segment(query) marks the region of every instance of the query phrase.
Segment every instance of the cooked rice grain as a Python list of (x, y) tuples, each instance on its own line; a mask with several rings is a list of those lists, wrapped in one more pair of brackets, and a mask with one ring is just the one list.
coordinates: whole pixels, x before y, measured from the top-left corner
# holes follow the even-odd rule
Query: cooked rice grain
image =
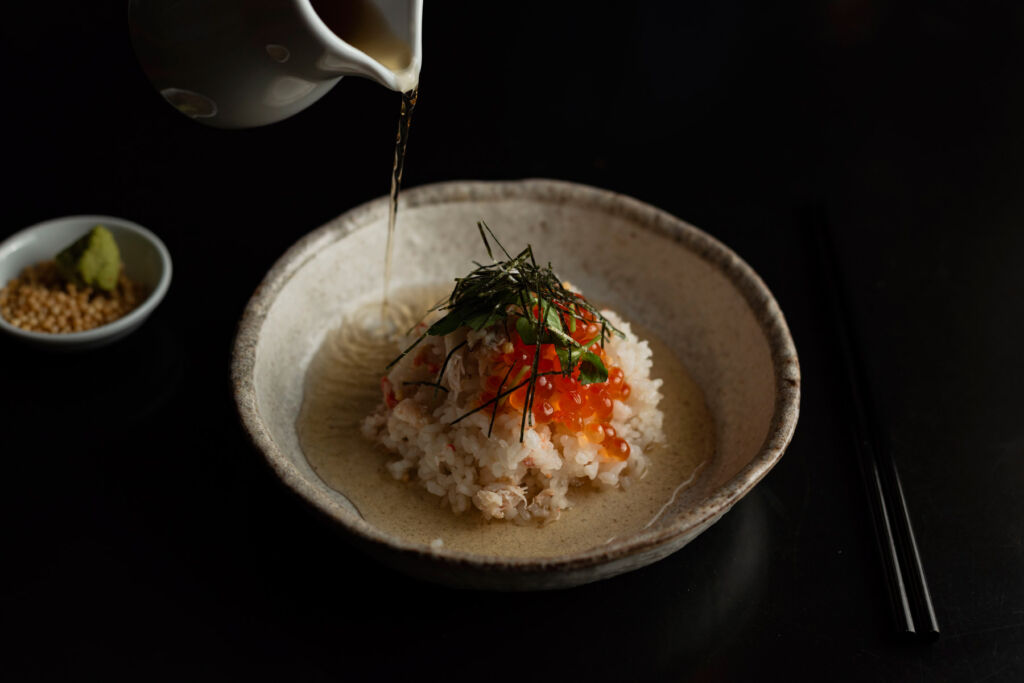
[[(395, 366), (385, 380), (396, 393), (393, 408), (384, 403), (362, 423), (363, 433), (399, 456), (387, 468), (396, 479), (412, 479), (434, 495), (444, 498), (453, 511), (460, 514), (474, 507), (486, 518), (526, 522), (531, 520), (552, 521), (571, 505), (571, 488), (587, 486), (600, 490), (629, 487), (632, 480), (645, 475), (649, 463), (644, 451), (663, 439), (662, 414), (659, 408), (661, 379), (651, 379), (651, 351), (646, 341), (640, 341), (615, 313), (605, 310), (602, 315), (625, 334), (625, 338), (614, 336), (605, 344), (610, 366), (621, 367), (632, 390), (625, 401), (616, 400), (610, 423), (631, 448), (628, 459), (620, 461), (602, 455), (601, 446), (588, 440), (583, 434), (568, 433), (564, 427), (541, 424), (528, 427), (520, 443), (521, 414), (500, 410), (492, 434), (488, 439), (489, 411), (480, 411), (452, 425), (453, 421), (477, 406), (488, 361), (507, 340), (502, 325), (475, 332), (464, 328), (444, 337), (428, 337), (417, 347), (434, 359), (442, 359), (463, 340), (469, 343), (454, 353), (440, 381), (449, 391), (405, 383), (434, 380), (428, 363), (416, 363), (412, 353)], [(405, 349), (422, 331), (422, 326), (398, 346)]]

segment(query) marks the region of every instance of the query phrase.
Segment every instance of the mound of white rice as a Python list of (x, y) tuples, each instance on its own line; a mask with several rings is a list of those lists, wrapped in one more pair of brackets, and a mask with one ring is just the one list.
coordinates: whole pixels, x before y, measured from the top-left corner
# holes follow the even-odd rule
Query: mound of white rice
[[(394, 478), (415, 481), (431, 493), (444, 499), (456, 514), (474, 507), (487, 519), (554, 521), (571, 503), (570, 488), (588, 485), (600, 490), (629, 487), (633, 480), (644, 475), (649, 463), (643, 451), (662, 439), (661, 380), (650, 378), (651, 352), (646, 341), (640, 341), (616, 314), (607, 310), (601, 312), (626, 338), (613, 335), (605, 347), (609, 366), (621, 367), (632, 390), (625, 401), (615, 400), (610, 423), (631, 448), (629, 458), (621, 461), (602, 454), (602, 447), (556, 423), (528, 426), (520, 443), (521, 412), (499, 409), (490, 438), (487, 434), (492, 415), (482, 410), (452, 425), (453, 421), (480, 405), (481, 386), (490, 361), (508, 341), (502, 324), (476, 332), (463, 328), (444, 337), (427, 337), (381, 381), (387, 400), (362, 422), (363, 433), (399, 456), (387, 466)], [(405, 383), (433, 381), (448, 352), (464, 341), (469, 342), (452, 355), (440, 383), (450, 391)], [(402, 339), (395, 353), (411, 344), (425, 329), (422, 323), (408, 339)]]

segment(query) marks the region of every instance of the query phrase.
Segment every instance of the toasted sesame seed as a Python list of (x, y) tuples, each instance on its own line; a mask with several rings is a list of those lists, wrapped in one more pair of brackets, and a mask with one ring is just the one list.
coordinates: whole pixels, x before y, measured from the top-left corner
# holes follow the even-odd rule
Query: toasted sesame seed
[(117, 285), (112, 292), (94, 291), (91, 287), (79, 288), (74, 283), (65, 283), (58, 272), (55, 262), (51, 260), (27, 267), (19, 276), (0, 290), (0, 314), (12, 324), (25, 330), (55, 334), (88, 330), (115, 321), (135, 308), (144, 297), (142, 286), (129, 280), (122, 269)]

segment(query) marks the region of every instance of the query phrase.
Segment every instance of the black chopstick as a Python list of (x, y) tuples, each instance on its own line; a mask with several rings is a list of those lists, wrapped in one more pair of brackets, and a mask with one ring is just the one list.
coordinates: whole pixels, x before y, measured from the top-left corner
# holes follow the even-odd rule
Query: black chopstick
[(826, 284), (833, 321), (850, 391), (853, 425), (856, 436), (856, 445), (884, 570), (893, 615), (898, 635), (918, 640), (935, 640), (940, 632), (895, 460), (884, 444), (866, 380), (859, 343), (852, 324), (848, 297), (844, 287), (836, 251), (823, 208), (808, 209), (804, 218), (807, 226), (815, 235), (819, 261)]

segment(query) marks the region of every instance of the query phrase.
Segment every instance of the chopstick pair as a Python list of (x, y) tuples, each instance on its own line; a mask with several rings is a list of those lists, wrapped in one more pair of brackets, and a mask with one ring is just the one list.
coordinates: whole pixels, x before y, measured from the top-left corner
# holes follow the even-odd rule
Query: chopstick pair
[(819, 263), (822, 268), (838, 343), (849, 387), (857, 450), (883, 566), (894, 622), (899, 635), (917, 640), (935, 640), (940, 632), (896, 464), (890, 452), (883, 445), (874, 406), (868, 391), (860, 346), (854, 331), (848, 297), (842, 281), (837, 254), (823, 208), (808, 209), (807, 226), (814, 232)]

